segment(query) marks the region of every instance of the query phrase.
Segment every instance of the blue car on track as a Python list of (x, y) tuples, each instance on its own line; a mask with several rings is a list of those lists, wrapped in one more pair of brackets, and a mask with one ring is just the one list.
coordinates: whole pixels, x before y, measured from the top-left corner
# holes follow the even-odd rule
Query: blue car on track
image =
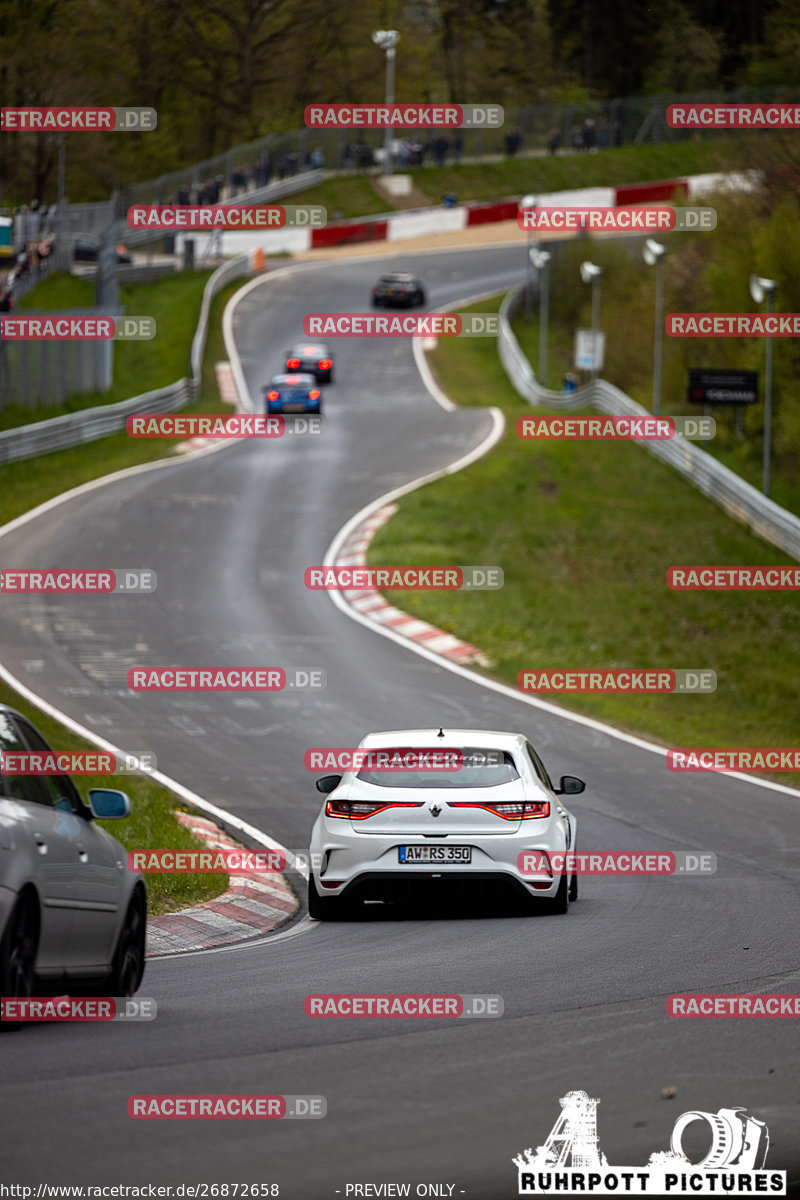
[(265, 409), (266, 414), (301, 413), (321, 414), (321, 390), (314, 376), (310, 374), (276, 374), (263, 389), (266, 398)]

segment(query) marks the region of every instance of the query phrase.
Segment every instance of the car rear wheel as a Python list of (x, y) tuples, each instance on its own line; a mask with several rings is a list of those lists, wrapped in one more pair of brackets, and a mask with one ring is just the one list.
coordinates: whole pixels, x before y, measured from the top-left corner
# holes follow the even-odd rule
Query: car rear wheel
[(144, 898), (138, 889), (131, 899), (120, 934), (114, 957), (110, 982), (111, 994), (116, 997), (129, 997), (134, 995), (140, 985), (144, 972), (146, 919)]
[(426, 302), (426, 298), (425, 294), (423, 290), (419, 290), (417, 294), (417, 303), (420, 307), (424, 306)]
[[(33, 995), (36, 956), (38, 944), (38, 924), (36, 908), (31, 896), (23, 894), (19, 898), (9, 921), (0, 946), (0, 994), (6, 999), (23, 999)], [(20, 1028), (22, 1023), (0, 1021), (0, 1032), (9, 1032)]]
[(309, 914), (314, 920), (325, 921), (343, 919), (353, 914), (353, 904), (349, 900), (338, 897), (320, 896), (315, 885), (313, 874), (309, 874), (308, 905)]
[(556, 894), (550, 898), (541, 898), (531, 897), (527, 910), (532, 914), (561, 915), (567, 913), (569, 904), (569, 887), (567, 874), (562, 874)]

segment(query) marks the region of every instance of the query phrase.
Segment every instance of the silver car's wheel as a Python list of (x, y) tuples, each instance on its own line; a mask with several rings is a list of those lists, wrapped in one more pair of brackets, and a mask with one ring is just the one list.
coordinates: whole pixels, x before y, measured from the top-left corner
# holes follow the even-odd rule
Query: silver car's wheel
[(145, 900), (138, 889), (131, 899), (119, 938), (115, 952), (110, 983), (111, 994), (116, 997), (132, 997), (138, 989), (144, 972), (146, 919), (145, 912)]
[[(36, 955), (38, 943), (38, 922), (35, 904), (29, 895), (23, 894), (18, 900), (0, 944), (0, 994), (7, 999), (25, 999), (33, 994)], [(20, 1023), (0, 1021), (0, 1033), (20, 1028)]]

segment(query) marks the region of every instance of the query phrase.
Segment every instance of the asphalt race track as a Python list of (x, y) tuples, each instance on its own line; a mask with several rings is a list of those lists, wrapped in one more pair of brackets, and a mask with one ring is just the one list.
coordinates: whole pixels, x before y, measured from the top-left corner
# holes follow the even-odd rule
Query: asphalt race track
[[(681, 1112), (742, 1106), (766, 1119), (770, 1133), (769, 1163), (800, 1189), (798, 1039), (792, 1020), (670, 1020), (664, 1002), (673, 991), (798, 992), (799, 861), (795, 797), (721, 776), (679, 778), (667, 772), (664, 757), (586, 725), (556, 716), (427, 660), (346, 617), (325, 594), (304, 589), (303, 568), (319, 563), (337, 531), (357, 510), (389, 489), (456, 460), (485, 438), (491, 417), (477, 410), (446, 412), (426, 393), (406, 339), (339, 339), (323, 436), (241, 443), (124, 478), (56, 508), (1, 539), (4, 567), (150, 567), (159, 575), (156, 593), (129, 597), (6, 597), (0, 612), (0, 660), (34, 692), (117, 745), (155, 750), (160, 770), (293, 848), (305, 847), (320, 799), (302, 759), (310, 745), (354, 745), (369, 730), (438, 725), (521, 730), (529, 734), (553, 776), (571, 772), (587, 780), (587, 792), (569, 801), (579, 818), (581, 849), (711, 850), (718, 856), (718, 874), (708, 878), (581, 879), (581, 898), (565, 918), (427, 911), (323, 925), (301, 921), (292, 936), (150, 963), (141, 991), (159, 1002), (158, 1020), (148, 1024), (31, 1026), (1, 1041), (1, 1177), (68, 1183), (279, 1183), (281, 1197), (321, 1200), (362, 1182), (452, 1183), (454, 1197), (497, 1200), (517, 1194), (513, 1156), (544, 1141), (559, 1113), (558, 1098), (578, 1087), (599, 1098), (600, 1146), (613, 1165), (643, 1165), (653, 1151), (668, 1149), (672, 1125)], [(234, 332), (252, 394), (280, 367), (280, 353), (300, 336), (306, 311), (367, 311), (370, 286), (380, 268), (407, 264), (425, 279), (431, 308), (519, 282), (524, 249), (510, 247), (301, 266), (250, 291), (235, 311)], [(261, 695), (129, 694), (124, 678), (130, 665), (273, 666), (326, 670), (327, 690)], [(134, 1121), (125, 1112), (129, 1095), (167, 1092), (325, 1095), (329, 1115), (317, 1121)], [(311, 1020), (302, 1001), (311, 992), (500, 993), (506, 1012), (499, 1020)], [(47, 1155), (35, 1149), (46, 1130)]]

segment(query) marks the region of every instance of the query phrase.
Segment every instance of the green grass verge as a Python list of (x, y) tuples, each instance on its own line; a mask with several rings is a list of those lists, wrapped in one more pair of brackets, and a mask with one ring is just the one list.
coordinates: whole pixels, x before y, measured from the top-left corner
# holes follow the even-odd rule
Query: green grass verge
[[(714, 669), (718, 678), (718, 691), (707, 695), (603, 695), (545, 696), (555, 703), (671, 746), (791, 746), (795, 741), (800, 685), (790, 647), (800, 644), (800, 598), (790, 593), (676, 593), (666, 589), (665, 573), (669, 564), (791, 564), (787, 557), (748, 533), (668, 467), (632, 443), (524, 442), (516, 437), (516, 418), (532, 412), (507, 383), (492, 340), (441, 340), (430, 361), (441, 387), (459, 404), (501, 406), (508, 422), (505, 436), (489, 455), (463, 471), (402, 498), (398, 513), (378, 532), (369, 550), (370, 565), (471, 563), (502, 566), (506, 585), (500, 592), (387, 593), (391, 603), (480, 647), (493, 661), (492, 675), (515, 687), (519, 670), (537, 668), (689, 667)], [(780, 774), (777, 780), (800, 785), (799, 775)], [(489, 311), (500, 304), (483, 301), (471, 311)], [(530, 712), (534, 741), (536, 716)]]
[[(112, 404), (160, 387), (167, 386), (190, 373), (190, 351), (200, 312), (203, 290), (211, 270), (202, 270), (165, 276), (153, 282), (120, 286), (120, 302), (128, 315), (153, 316), (156, 321), (157, 336), (149, 341), (117, 341), (114, 346), (113, 386), (108, 392), (77, 393), (68, 397), (62, 405), (50, 405), (43, 402), (33, 408), (26, 405), (10, 405), (0, 408), (0, 430), (50, 419), (82, 409)], [(23, 298), (18, 311), (65, 309), (91, 306), (94, 302), (94, 282), (60, 272), (42, 281)]]
[[(565, 370), (572, 370), (574, 329), (591, 326), (591, 290), (580, 281), (579, 262), (588, 256), (604, 269), (601, 325), (606, 331), (606, 360), (601, 374), (646, 408), (652, 409), (653, 359), (654, 272), (641, 263), (641, 239), (572, 240), (554, 247), (550, 284), (548, 385), (560, 390)], [(794, 281), (783, 277), (800, 243), (797, 231), (797, 205), (771, 201), (763, 208), (749, 197), (715, 197), (719, 228), (713, 235), (676, 233), (661, 237), (668, 249), (665, 273), (665, 312), (747, 311), (753, 308), (747, 288), (748, 266), (766, 259), (770, 274), (779, 280), (780, 311), (796, 311), (800, 290)], [(762, 398), (764, 383), (765, 338), (674, 338), (663, 335), (662, 413), (699, 416), (704, 410), (686, 400), (689, 368), (702, 366), (759, 372)], [(790, 511), (800, 515), (800, 422), (797, 368), (800, 361), (791, 339), (775, 339), (771, 498)], [(760, 491), (762, 486), (763, 402), (743, 407), (741, 435), (732, 406), (712, 406), (717, 435), (703, 448)], [(531, 321), (521, 313), (512, 326), (522, 348), (537, 373), (539, 360), (538, 310), (535, 305)], [(787, 244), (790, 234), (797, 245)]]
[[(83, 446), (4, 466), (4, 487), (0, 493), (0, 525), (48, 499), (82, 483), (120, 469), (165, 457), (173, 452), (173, 441), (130, 438), (123, 432)], [(127, 848), (165, 847), (188, 848), (203, 845), (175, 819), (174, 809), (186, 807), (171, 793), (143, 776), (126, 775), (80, 780), (79, 790), (85, 795), (91, 786), (117, 787), (131, 795), (132, 814), (128, 820), (103, 823)], [(147, 874), (150, 914), (173, 911), (214, 897), (228, 889), (228, 875), (179, 875)], [(243, 284), (241, 280), (228, 285), (212, 302), (199, 401), (191, 406), (193, 412), (229, 412), (231, 407), (220, 402), (213, 365), (226, 357), (221, 327), (222, 310), (230, 297)], [(43, 714), (11, 688), (0, 681), (0, 699), (29, 717), (50, 744), (60, 750), (94, 748), (56, 721)], [(188, 350), (180, 373), (187, 373)]]
[[(735, 413), (720, 406), (711, 409), (717, 425), (717, 438), (701, 445), (707, 452), (758, 490), (762, 490), (762, 453), (761, 404), (752, 412), (746, 409), (742, 415), (742, 441), (737, 431)], [(565, 324), (549, 325), (546, 387), (561, 391), (565, 373), (569, 371), (581, 376), (573, 367), (574, 331)], [(771, 496), (779, 504), (795, 514), (800, 514), (800, 477), (797, 472), (797, 455), (792, 459), (772, 453)], [(522, 314), (512, 324), (519, 343), (539, 379), (539, 323), (536, 314), (530, 320)], [(641, 322), (631, 321), (624, 324), (626, 346), (630, 351), (634, 344), (652, 354), (651, 338)], [(652, 409), (652, 383), (640, 377), (636, 384), (622, 388), (647, 409)], [(681, 414), (699, 416), (706, 410), (678, 401), (662, 403), (662, 411), (670, 415)], [(617, 328), (621, 327), (616, 320), (612, 323)], [(621, 386), (616, 378), (611, 380)]]
[(437, 204), (445, 192), (453, 190), (461, 201), (491, 200), (499, 197), (598, 186), (610, 186), (672, 178), (711, 171), (733, 169), (747, 162), (747, 139), (730, 138), (703, 142), (679, 142), (660, 145), (628, 146), (591, 153), (504, 159), (496, 162), (418, 168), (413, 171), (414, 183)]
[(323, 205), (327, 211), (327, 219), (330, 224), (335, 220), (355, 218), (359, 216), (396, 211), (396, 207), (389, 199), (378, 192), (373, 183), (372, 176), (353, 174), (333, 177), (326, 180), (317, 187), (296, 193), (287, 198), (287, 202), (297, 205), (310, 204)]
[[(494, 200), (501, 197), (595, 186), (609, 186), (671, 178), (720, 170), (743, 169), (750, 164), (749, 139), (742, 137), (658, 145), (626, 146), (597, 153), (503, 159), (499, 161), (409, 169), (414, 184), (428, 199), (431, 205), (438, 205), (445, 192), (454, 191), (461, 202)], [(370, 176), (349, 175), (327, 180), (318, 187), (291, 196), (292, 203), (324, 204), (327, 209), (329, 222), (337, 209), (344, 219), (393, 211), (393, 205), (375, 189)]]

